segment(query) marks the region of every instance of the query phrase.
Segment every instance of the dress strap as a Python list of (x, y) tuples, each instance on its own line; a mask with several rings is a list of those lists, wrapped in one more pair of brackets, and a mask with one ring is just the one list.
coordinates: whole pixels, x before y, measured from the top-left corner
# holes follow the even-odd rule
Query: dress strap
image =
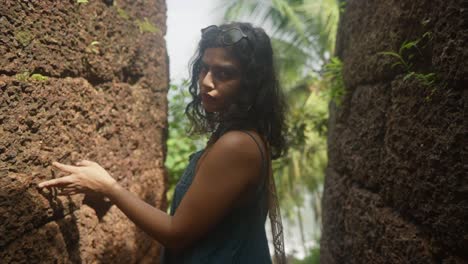
[[(262, 183), (259, 187), (259, 189), (264, 187), (265, 183), (266, 180), (264, 179), (268, 176), (265, 176), (267, 172), (266, 158), (264, 157), (266, 156), (261, 146), (255, 137), (249, 132), (244, 130), (239, 130), (249, 135), (254, 141), (258, 147), (259, 148), (262, 160), (262, 166), (261, 171), (263, 179), (262, 178)], [(258, 188), (257, 191), (259, 191)]]

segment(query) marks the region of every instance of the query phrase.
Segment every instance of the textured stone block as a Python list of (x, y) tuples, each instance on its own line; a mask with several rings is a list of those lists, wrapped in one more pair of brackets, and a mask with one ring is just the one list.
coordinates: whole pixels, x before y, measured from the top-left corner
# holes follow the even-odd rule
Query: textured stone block
[(36, 183), (63, 175), (49, 165), (55, 160), (71, 165), (80, 159), (95, 160), (124, 186), (149, 203), (165, 210), (166, 171), (163, 164), (166, 151), (168, 68), (164, 36), (165, 32), (166, 9), (164, 1), (114, 1), (115, 5), (107, 5), (105, 1), (90, 1), (82, 5), (74, 1), (3, 1), (0, 8), (0, 118), (0, 263), (30, 263), (119, 263), (158, 262), (159, 244), (139, 230), (116, 208), (100, 197), (79, 195), (58, 198), (55, 191), (37, 190)]
[[(343, 61), (346, 94), (340, 107), (331, 106), (329, 126), (329, 165), (325, 182), (323, 202), (323, 234), (321, 246), (321, 263), (468, 263), (468, 220), (467, 133), (468, 124), (466, 116), (468, 101), (466, 65), (468, 53), (465, 48), (468, 36), (467, 29), (466, 3), (460, 0), (442, 1), (383, 1), (350, 0), (346, 1), (346, 9), (341, 19), (336, 51)], [(408, 69), (390, 66), (396, 60), (390, 56), (377, 55), (381, 51), (397, 51), (404, 41), (421, 39), (425, 35), (416, 48), (406, 52), (413, 52), (412, 66)], [(436, 77), (432, 82), (424, 82), (429, 73)]]

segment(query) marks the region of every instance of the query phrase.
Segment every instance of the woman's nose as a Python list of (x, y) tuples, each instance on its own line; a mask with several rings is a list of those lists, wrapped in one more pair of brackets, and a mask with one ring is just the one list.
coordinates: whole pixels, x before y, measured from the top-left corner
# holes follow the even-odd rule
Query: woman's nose
[(214, 84), (211, 71), (208, 71), (204, 77), (203, 77), (202, 81), (202, 85), (205, 87), (209, 88), (210, 90), (214, 89)]

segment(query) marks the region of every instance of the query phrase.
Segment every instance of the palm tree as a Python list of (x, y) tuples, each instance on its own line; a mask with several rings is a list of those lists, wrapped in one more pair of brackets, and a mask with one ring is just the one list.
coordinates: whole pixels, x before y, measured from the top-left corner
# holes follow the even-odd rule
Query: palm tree
[(285, 88), (293, 88), (305, 83), (312, 76), (318, 77), (323, 66), (334, 52), (334, 47), (337, 24), (339, 13), (338, 0), (236, 0), (223, 0), (226, 10), (224, 20), (245, 19), (264, 26), (266, 28), (271, 28), (272, 42), (275, 52), (278, 56), (276, 61), (279, 70), (283, 75), (282, 83)]

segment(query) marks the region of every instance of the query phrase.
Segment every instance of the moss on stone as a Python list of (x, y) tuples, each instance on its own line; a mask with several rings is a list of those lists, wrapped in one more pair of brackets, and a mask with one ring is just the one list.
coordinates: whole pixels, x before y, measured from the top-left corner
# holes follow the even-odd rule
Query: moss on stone
[(24, 72), (16, 74), (15, 76), (16, 80), (23, 82), (34, 81), (47, 81), (48, 79), (48, 77), (41, 74), (36, 74), (38, 73), (32, 74), (31, 75), (29, 71), (24, 71)]
[(14, 76), (16, 80), (24, 82), (27, 82), (30, 75), (31, 74), (27, 71), (23, 71), (25, 72), (19, 73)]
[(137, 19), (135, 22), (135, 24), (139, 27), (140, 33), (148, 32), (151, 33), (155, 33), (159, 31), (160, 30), (145, 17), (144, 20), (144, 21)]
[(46, 76), (44, 76), (40, 74), (32, 74), (29, 79), (31, 80), (38, 81), (47, 81), (48, 79), (48, 77)]
[(24, 31), (18, 31), (15, 33), (15, 37), (17, 41), (21, 43), (21, 45), (25, 47), (25, 46), (29, 45), (32, 39), (32, 37), (31, 33), (27, 30), (22, 30)]
[(117, 7), (117, 12), (119, 16), (120, 17), (126, 20), (129, 20), (130, 18), (130, 17), (127, 12), (123, 9), (119, 7)]

